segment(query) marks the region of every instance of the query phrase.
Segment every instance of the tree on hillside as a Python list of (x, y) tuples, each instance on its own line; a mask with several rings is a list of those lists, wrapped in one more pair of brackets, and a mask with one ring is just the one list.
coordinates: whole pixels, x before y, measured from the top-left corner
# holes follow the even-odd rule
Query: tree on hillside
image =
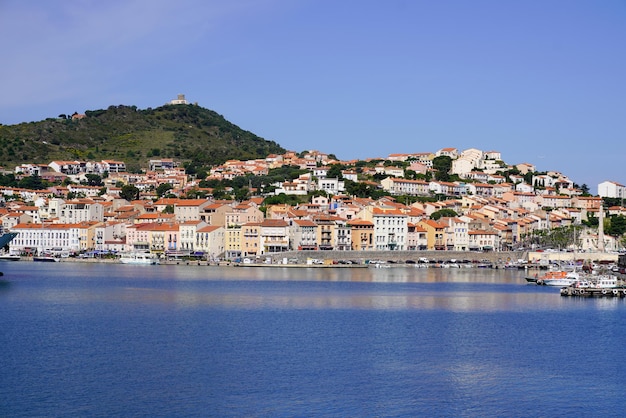
[(96, 174), (85, 174), (86, 179), (85, 183), (90, 186), (101, 186), (103, 185), (101, 176)]
[(615, 215), (610, 217), (610, 222), (609, 226), (606, 231), (607, 234), (614, 237), (619, 237), (623, 235), (626, 231), (626, 218), (622, 215)]
[(164, 196), (169, 190), (173, 189), (173, 187), (171, 184), (167, 183), (160, 183), (156, 190), (157, 195), (159, 198)]
[(450, 170), (452, 167), (452, 161), (451, 157), (442, 155), (434, 158), (432, 162), (434, 171), (436, 170), (435, 176), (436, 180), (441, 181), (448, 181), (450, 177), (449, 174)]
[(123, 185), (119, 194), (120, 198), (130, 201), (139, 199), (140, 190), (135, 186), (133, 185), (124, 185), (124, 187)]
[(455, 217), (459, 215), (454, 211), (455, 210), (445, 208), (434, 212), (430, 215), (430, 219), (434, 220), (438, 220), (442, 217)]
[(18, 187), (34, 190), (42, 190), (48, 187), (47, 182), (43, 181), (41, 177), (37, 175), (33, 175), (31, 176), (27, 176), (18, 181)]
[(344, 167), (343, 165), (339, 164), (332, 164), (327, 172), (327, 177), (330, 178), (334, 178), (343, 179), (342, 171)]

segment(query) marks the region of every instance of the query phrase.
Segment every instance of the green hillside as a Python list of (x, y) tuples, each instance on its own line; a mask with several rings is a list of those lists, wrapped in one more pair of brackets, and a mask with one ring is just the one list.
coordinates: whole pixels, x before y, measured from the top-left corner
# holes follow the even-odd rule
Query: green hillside
[(22, 163), (48, 163), (53, 160), (93, 160), (112, 159), (125, 161), (130, 171), (145, 168), (149, 159), (160, 158), (172, 158), (184, 163), (192, 170), (222, 163), (229, 159), (246, 159), (261, 158), (273, 153), (284, 153), (284, 149), (274, 142), (265, 140), (229, 122), (216, 112), (194, 105), (166, 105), (158, 108), (141, 110), (133, 106), (111, 106), (105, 110), (85, 111), (86, 118), (73, 120), (69, 115), (59, 115), (59, 118), (7, 126), (0, 125), (0, 166), (10, 169)]

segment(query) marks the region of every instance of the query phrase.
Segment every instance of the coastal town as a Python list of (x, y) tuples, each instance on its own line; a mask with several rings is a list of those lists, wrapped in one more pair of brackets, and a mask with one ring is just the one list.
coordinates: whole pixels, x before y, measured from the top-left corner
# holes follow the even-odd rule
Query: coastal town
[[(3, 202), (0, 214), (4, 233), (16, 234), (8, 246), (7, 256), (91, 257), (137, 252), (149, 253), (157, 257), (193, 257), (209, 261), (251, 258), (291, 251), (327, 250), (342, 251), (436, 251), (493, 252), (542, 248), (541, 237), (555, 230), (572, 231), (573, 236), (546, 251), (617, 252), (624, 247), (619, 237), (602, 234), (601, 228), (585, 226), (593, 219), (626, 214), (623, 206), (603, 207), (603, 197), (624, 197), (625, 186), (609, 181), (598, 185), (599, 196), (587, 194), (565, 175), (558, 172), (537, 173), (533, 164), (506, 165), (499, 152), (470, 149), (443, 148), (433, 152), (390, 155), (386, 158), (366, 161), (338, 161), (331, 155), (316, 151), (291, 152), (248, 161), (231, 160), (212, 168), (206, 178), (220, 181), (240, 177), (261, 176), (281, 167), (296, 167), (302, 172), (297, 177), (260, 188), (248, 187), (246, 196), (237, 199), (226, 190), (203, 188), (200, 180), (187, 174), (180, 163), (172, 159), (150, 159), (143, 173), (128, 173), (124, 161), (52, 161), (48, 164), (25, 164), (15, 167), (14, 174), (18, 178), (30, 177), (49, 182), (50, 186), (44, 189), (0, 187)], [(437, 181), (435, 162), (442, 157), (450, 163), (449, 172), (462, 181)], [(346, 182), (378, 190), (380, 197), (361, 197), (347, 192)], [(275, 200), (279, 197), (298, 197), (297, 203)], [(99, 185), (89, 185), (95, 178)], [(128, 196), (129, 186), (135, 194)]]

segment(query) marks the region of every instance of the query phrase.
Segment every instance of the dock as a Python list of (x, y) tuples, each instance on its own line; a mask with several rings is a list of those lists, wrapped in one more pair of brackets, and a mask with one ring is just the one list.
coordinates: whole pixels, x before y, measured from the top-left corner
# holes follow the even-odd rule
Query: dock
[(622, 298), (626, 297), (626, 288), (578, 288), (569, 286), (567, 287), (563, 287), (560, 291), (561, 296), (567, 296), (590, 297), (617, 297)]

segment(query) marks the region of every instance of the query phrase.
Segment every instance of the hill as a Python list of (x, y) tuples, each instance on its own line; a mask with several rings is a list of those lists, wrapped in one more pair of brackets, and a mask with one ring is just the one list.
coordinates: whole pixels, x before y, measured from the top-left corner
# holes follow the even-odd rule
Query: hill
[(262, 158), (272, 153), (282, 153), (286, 151), (273, 141), (268, 141), (227, 121), (224, 117), (215, 112), (196, 105), (183, 105), (179, 104), (141, 110), (133, 106), (111, 106), (105, 110), (86, 111), (83, 118), (61, 115), (41, 121), (6, 126), (0, 125), (0, 165), (8, 169), (23, 163), (48, 163), (53, 160), (94, 160), (111, 159), (124, 161), (129, 169), (133, 171), (146, 167), (150, 158), (171, 158), (183, 162), (191, 171), (222, 163), (229, 159), (247, 159)]

